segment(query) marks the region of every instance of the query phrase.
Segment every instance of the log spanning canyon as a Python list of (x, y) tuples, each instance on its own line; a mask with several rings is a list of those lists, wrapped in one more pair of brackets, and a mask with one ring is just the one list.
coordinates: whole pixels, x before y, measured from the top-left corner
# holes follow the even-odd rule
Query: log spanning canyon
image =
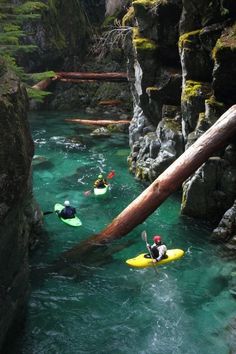
[(230, 143), (232, 138), (236, 135), (236, 105), (234, 105), (221, 116), (214, 125), (213, 125), (160, 175), (132, 202), (103, 230), (99, 233), (90, 237), (63, 254), (62, 256), (65, 260), (72, 261), (80, 260), (88, 253), (114, 240), (126, 235), (138, 225), (142, 223), (152, 213), (175, 191), (179, 189), (184, 181), (190, 176), (211, 156), (225, 146)]
[(126, 72), (107, 72), (103, 73), (93, 72), (56, 72), (54, 76), (45, 79), (32, 86), (33, 89), (40, 90), (45, 90), (50, 86), (52, 82), (59, 81), (69, 83), (73, 83), (96, 82), (100, 81), (115, 82), (128, 82), (128, 76)]

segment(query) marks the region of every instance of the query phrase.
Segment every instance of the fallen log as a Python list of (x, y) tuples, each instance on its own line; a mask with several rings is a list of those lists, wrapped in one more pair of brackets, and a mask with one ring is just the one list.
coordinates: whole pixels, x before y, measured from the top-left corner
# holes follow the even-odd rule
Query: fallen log
[(104, 126), (120, 124), (130, 124), (130, 121), (128, 120), (120, 120), (116, 121), (112, 120), (90, 120), (75, 118), (68, 118), (64, 120), (70, 122), (74, 123), (78, 123), (84, 125), (89, 125)]
[(103, 230), (99, 234), (92, 236), (64, 254), (63, 259), (73, 261), (77, 261), (90, 252), (115, 239), (118, 239), (130, 232), (134, 228), (141, 223), (170, 195), (178, 189), (186, 179), (190, 176), (213, 154), (229, 143), (232, 138), (236, 135), (236, 105), (234, 105), (221, 116), (215, 124), (211, 127), (193, 144), (173, 163), (146, 189), (130, 204)]
[(114, 100), (103, 100), (98, 102), (98, 105), (105, 106), (117, 106), (122, 104), (122, 101), (121, 100), (117, 100), (113, 99)]
[(98, 81), (99, 80), (85, 79), (81, 79), (65, 78), (62, 78), (58, 79), (60, 82), (71, 83), (97, 83)]
[(49, 86), (53, 80), (52, 78), (47, 78), (45, 79), (40, 81), (36, 84), (32, 86), (33, 89), (40, 90), (46, 90)]
[(104, 73), (90, 72), (58, 72), (56, 73), (58, 81), (59, 80), (64, 79), (93, 80), (112, 81), (128, 81), (128, 77), (126, 72), (108, 72)]

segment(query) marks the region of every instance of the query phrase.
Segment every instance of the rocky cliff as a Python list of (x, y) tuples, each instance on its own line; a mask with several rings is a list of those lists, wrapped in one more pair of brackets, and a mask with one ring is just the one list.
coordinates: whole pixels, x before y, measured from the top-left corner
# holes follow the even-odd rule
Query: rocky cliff
[[(28, 34), (24, 41), (28, 44), (34, 45), (35, 49), (30, 53), (22, 54), (18, 57), (18, 61), (28, 72), (37, 72), (49, 70), (61, 71), (66, 70), (72, 71), (77, 69), (86, 52), (90, 39), (93, 33), (93, 29), (96, 24), (101, 21), (101, 16), (105, 11), (105, 5), (103, 0), (96, 1), (96, 5), (94, 0), (83, 1), (69, 0), (65, 1), (61, 0), (52, 0), (47, 2), (47, 8), (41, 12), (40, 20), (28, 21), (24, 25), (24, 30)], [(93, 8), (93, 13), (90, 12)]]
[(27, 95), (25, 90), (15, 76), (6, 71), (3, 63), (1, 61), (0, 66), (0, 125), (1, 129), (0, 150), (0, 193), (1, 197), (0, 204), (0, 352), (4, 339), (9, 333), (9, 329), (16, 326), (22, 319), (29, 289), (28, 275), (29, 277), (28, 252), (31, 236), (35, 233), (37, 224), (39, 217), (33, 206), (31, 179), (31, 161), (33, 154), (33, 145), (26, 114), (28, 103)]
[[(129, 67), (130, 78), (134, 77), (132, 88), (134, 104), (134, 114), (130, 130), (130, 141), (131, 153), (128, 160), (131, 171), (140, 179), (152, 181), (160, 174), (191, 144), (217, 120), (221, 114), (236, 102), (236, 72), (234, 63), (236, 62), (236, 3), (232, 0), (222, 1), (198, 0), (194, 1), (166, 0), (133, 0), (122, 24), (131, 28), (132, 36), (128, 56), (133, 60)], [(193, 217), (210, 218), (219, 221), (224, 212), (232, 206), (236, 197), (236, 146), (232, 140), (225, 149), (211, 158), (190, 178), (183, 185), (182, 213)]]

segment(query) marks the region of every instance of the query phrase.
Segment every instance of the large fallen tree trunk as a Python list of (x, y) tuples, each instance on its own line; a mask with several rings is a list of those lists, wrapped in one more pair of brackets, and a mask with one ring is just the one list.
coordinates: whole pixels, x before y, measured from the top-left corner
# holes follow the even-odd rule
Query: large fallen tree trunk
[(128, 77), (126, 72), (108, 72), (104, 73), (90, 72), (58, 72), (56, 73), (58, 81), (59, 80), (64, 79), (91, 80), (108, 81), (113, 81), (126, 82), (128, 81)]
[(33, 89), (40, 90), (46, 90), (50, 85), (53, 80), (52, 78), (49, 78), (42, 80), (36, 84), (32, 86)]
[(90, 251), (115, 239), (120, 238), (128, 233), (139, 224), (141, 224), (168, 196), (178, 189), (187, 178), (191, 175), (213, 154), (229, 143), (232, 138), (236, 135), (236, 105), (234, 105), (218, 119), (218, 121), (210, 128), (192, 145), (170, 166), (145, 190), (125, 209), (102, 231), (98, 234), (91, 237), (64, 254), (63, 257), (72, 260), (77, 260)]
[(112, 120), (90, 120), (75, 118), (68, 118), (64, 120), (66, 121), (74, 123), (78, 123), (84, 125), (91, 125), (106, 126), (110, 125), (125, 124), (130, 124), (130, 121), (126, 120), (120, 120), (116, 121)]

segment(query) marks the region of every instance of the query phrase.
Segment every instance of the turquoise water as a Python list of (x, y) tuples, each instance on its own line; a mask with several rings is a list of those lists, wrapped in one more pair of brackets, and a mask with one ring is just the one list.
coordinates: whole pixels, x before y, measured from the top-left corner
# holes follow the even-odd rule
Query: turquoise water
[[(74, 265), (71, 273), (45, 271), (59, 255), (89, 236), (100, 231), (139, 194), (145, 187), (128, 172), (126, 160), (129, 152), (127, 134), (117, 134), (109, 138), (94, 138), (90, 136), (91, 129), (64, 122), (64, 118), (74, 116), (86, 117), (82, 114), (50, 113), (31, 113), (30, 122), (37, 155), (47, 159), (41, 164), (37, 164), (37, 158), (34, 162), (34, 193), (43, 210), (51, 211), (55, 202), (63, 203), (66, 198), (75, 206), (83, 225), (78, 228), (73, 228), (61, 223), (54, 214), (45, 216), (44, 231), (46, 241), (34, 255), (32, 259), (32, 292), (29, 304), (24, 336), (21, 345), (21, 354), (34, 354), (127, 353), (170, 354), (174, 353), (199, 354), (226, 354), (235, 352), (233, 335), (231, 331), (232, 321), (236, 316), (235, 301), (229, 291), (229, 280), (235, 264), (222, 261), (217, 246), (208, 243), (207, 238), (210, 232), (207, 226), (188, 218), (179, 217), (179, 194), (171, 197), (141, 225), (125, 237), (109, 246), (114, 256), (105, 258), (103, 263), (87, 265)], [(158, 267), (158, 275), (152, 268), (141, 270), (130, 269), (124, 261), (146, 250), (140, 235), (145, 228), (151, 241), (152, 235), (161, 234), (169, 248), (181, 248), (186, 251), (185, 258), (167, 265)], [(107, 198), (95, 198), (92, 194), (85, 197), (84, 192), (90, 190), (94, 180), (100, 172), (105, 174), (114, 169), (116, 174), (110, 182), (111, 190)]]

